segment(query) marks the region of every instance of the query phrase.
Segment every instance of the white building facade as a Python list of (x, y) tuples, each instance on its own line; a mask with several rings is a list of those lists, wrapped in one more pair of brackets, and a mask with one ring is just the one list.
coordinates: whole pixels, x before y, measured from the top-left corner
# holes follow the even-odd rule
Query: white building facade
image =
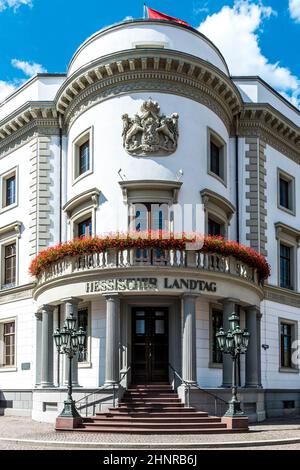
[[(225, 399), (230, 398), (231, 360), (217, 351), (215, 334), (222, 325), (227, 329), (230, 315), (236, 312), (251, 334), (248, 353), (240, 359), (238, 376), (243, 407), (252, 420), (298, 412), (300, 405), (300, 371), (293, 355), (299, 332), (300, 298), (299, 252), (300, 168), (300, 113), (258, 77), (231, 77), (223, 57), (210, 41), (194, 29), (171, 22), (155, 20), (133, 20), (101, 30), (84, 42), (73, 56), (66, 75), (41, 74), (30, 80), (0, 105), (0, 234), (1, 256), (0, 325), (0, 408), (4, 413), (30, 415), (37, 420), (52, 422), (62, 408), (66, 393), (67, 368), (63, 357), (56, 353), (52, 335), (55, 328), (62, 327), (65, 316), (71, 311), (88, 334), (85, 355), (73, 364), (74, 395), (84, 413), (92, 413), (92, 408), (84, 397), (93, 392), (100, 410), (111, 404), (111, 385), (122, 377), (119, 394), (133, 381), (168, 381), (177, 387), (170, 364), (185, 381), (196, 382), (203, 390), (193, 389), (191, 400), (200, 409), (215, 412), (215, 400), (205, 390)], [(91, 236), (128, 231), (129, 215), (134, 212), (139, 229), (178, 229), (179, 219), (150, 211), (153, 205), (204, 205), (206, 234), (222, 236), (250, 247), (265, 256), (271, 268), (271, 276), (262, 284), (255, 269), (235, 258), (186, 250), (178, 256), (171, 251), (110, 249), (103, 253), (70, 256), (45, 267), (35, 277), (29, 273), (30, 262), (43, 250), (81, 236)]]

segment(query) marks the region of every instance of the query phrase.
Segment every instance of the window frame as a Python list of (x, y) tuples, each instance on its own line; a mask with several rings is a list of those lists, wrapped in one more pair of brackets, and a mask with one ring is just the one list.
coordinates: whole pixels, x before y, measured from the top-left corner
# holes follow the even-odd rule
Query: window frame
[[(207, 129), (207, 173), (211, 176), (215, 178), (220, 182), (227, 188), (227, 145), (224, 139), (215, 131), (209, 127)], [(220, 175), (219, 175), (212, 171), (211, 166), (211, 142), (219, 148), (221, 160), (219, 164), (220, 170)]]
[[(292, 291), (297, 292), (298, 288), (297, 261), (299, 244), (300, 240), (300, 231), (279, 222), (275, 223), (275, 228), (277, 243), (277, 283), (278, 287), (287, 291)], [(280, 247), (281, 243), (291, 249), (291, 284), (290, 288), (284, 287), (281, 286), (281, 264)]]
[[(11, 289), (17, 287), (19, 284), (19, 250), (18, 237), (14, 236), (15, 237), (11, 237), (1, 240), (0, 243), (1, 267), (1, 277), (0, 290), (2, 291), (7, 289)], [(4, 283), (5, 277), (5, 263), (4, 259), (5, 255), (5, 247), (14, 243), (16, 246), (16, 256), (15, 279), (15, 283), (13, 284), (6, 284)]]
[[(94, 150), (93, 125), (85, 130), (73, 140), (72, 145), (72, 185), (74, 185), (79, 181), (88, 176), (92, 174), (94, 170), (93, 160)], [(89, 140), (89, 169), (85, 172), (79, 175), (79, 170), (80, 160), (79, 162), (80, 154), (80, 147), (86, 143)]]
[[(19, 181), (18, 174), (18, 166), (16, 166), (5, 172), (0, 175), (0, 187), (1, 185), (0, 192), (1, 196), (0, 207), (0, 214), (7, 211), (17, 207), (18, 205), (18, 179)], [(15, 178), (15, 202), (11, 204), (5, 206), (6, 202), (6, 194), (7, 188), (6, 183), (13, 175)]]
[(279, 372), (286, 372), (299, 373), (299, 366), (295, 364), (294, 366), (292, 362), (291, 363), (291, 367), (286, 367), (281, 365), (281, 328), (282, 324), (286, 324), (291, 325), (291, 357), (293, 353), (293, 349), (292, 346), (293, 342), (298, 340), (298, 321), (296, 320), (292, 320), (280, 317), (278, 319), (278, 342), (279, 352), (278, 356), (279, 364)]
[(72, 238), (77, 238), (79, 237), (78, 232), (78, 225), (88, 219), (91, 219), (91, 237), (95, 236), (95, 211), (90, 208), (77, 212), (75, 216), (70, 219), (71, 226), (71, 230)]
[(213, 311), (217, 311), (223, 314), (223, 310), (221, 305), (215, 304), (210, 304), (209, 307), (209, 362), (208, 367), (211, 368), (218, 369), (222, 369), (223, 367), (223, 362), (219, 363), (214, 362), (213, 359)]
[[(1, 318), (0, 321), (0, 373), (9, 372), (13, 372), (17, 371), (17, 317), (10, 317), (6, 318)], [(12, 323), (13, 321), (15, 325), (14, 338), (15, 336), (14, 365), (9, 365), (7, 366), (3, 364), (4, 360), (4, 325), (8, 323)]]
[[(289, 174), (280, 168), (277, 168), (277, 208), (288, 213), (291, 215), (295, 216), (296, 214), (296, 207), (295, 186), (295, 177)], [(280, 202), (280, 181), (281, 179), (285, 180), (289, 185), (289, 193), (288, 197), (291, 205), (291, 207), (286, 207), (281, 205)]]
[(86, 335), (87, 341), (87, 360), (82, 362), (78, 361), (78, 368), (92, 368), (91, 355), (91, 346), (92, 341), (91, 328), (91, 322), (92, 318), (91, 311), (91, 303), (89, 302), (84, 302), (79, 304), (78, 309), (78, 314), (79, 316), (79, 312), (83, 310), (87, 310), (88, 314), (87, 333), (87, 337)]

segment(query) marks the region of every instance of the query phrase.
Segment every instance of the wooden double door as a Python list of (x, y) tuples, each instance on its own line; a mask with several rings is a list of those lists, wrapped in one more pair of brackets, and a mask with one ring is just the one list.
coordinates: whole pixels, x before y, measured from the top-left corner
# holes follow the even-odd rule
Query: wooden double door
[(168, 365), (169, 339), (168, 308), (145, 307), (147, 308), (132, 308), (132, 383), (168, 382)]

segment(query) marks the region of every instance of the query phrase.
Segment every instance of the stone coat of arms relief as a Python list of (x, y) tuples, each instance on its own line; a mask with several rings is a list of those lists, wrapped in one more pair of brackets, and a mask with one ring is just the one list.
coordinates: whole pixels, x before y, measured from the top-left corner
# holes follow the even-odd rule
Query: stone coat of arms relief
[(178, 121), (179, 117), (177, 113), (173, 113), (170, 117), (160, 114), (160, 108), (159, 103), (150, 99), (141, 104), (141, 113), (131, 118), (126, 114), (122, 115), (123, 125), (123, 145), (125, 149), (129, 154), (137, 156), (146, 156), (150, 154), (164, 155), (173, 153), (177, 149), (178, 133)]

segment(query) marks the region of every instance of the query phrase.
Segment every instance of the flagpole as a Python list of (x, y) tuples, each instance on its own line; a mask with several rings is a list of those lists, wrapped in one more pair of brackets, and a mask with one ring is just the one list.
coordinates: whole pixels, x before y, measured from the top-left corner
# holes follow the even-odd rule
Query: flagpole
[(147, 10), (146, 3), (144, 3), (143, 12), (143, 19), (146, 19), (146, 12)]

